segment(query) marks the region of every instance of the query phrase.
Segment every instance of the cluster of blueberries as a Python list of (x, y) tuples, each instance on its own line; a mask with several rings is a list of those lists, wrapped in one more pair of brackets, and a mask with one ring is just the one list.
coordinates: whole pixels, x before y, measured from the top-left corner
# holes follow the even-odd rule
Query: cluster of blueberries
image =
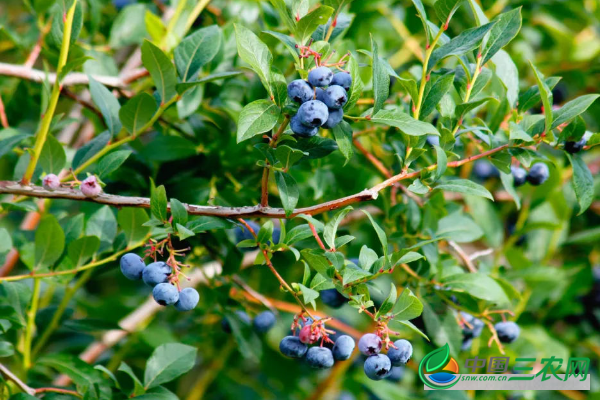
[(387, 354), (381, 354), (383, 342), (379, 336), (375, 334), (369, 333), (364, 335), (360, 338), (358, 346), (361, 353), (367, 357), (364, 363), (364, 372), (371, 380), (381, 380), (389, 377), (397, 373), (397, 368), (401, 369), (411, 358), (413, 351), (411, 343), (405, 339), (401, 339), (394, 342), (392, 347), (387, 352)]
[(180, 290), (168, 280), (172, 273), (172, 268), (164, 262), (160, 261), (146, 265), (141, 257), (134, 253), (127, 253), (121, 257), (120, 262), (121, 271), (125, 277), (131, 280), (142, 280), (149, 286), (153, 288), (152, 295), (156, 302), (162, 306), (174, 305), (177, 310), (182, 311), (189, 311), (195, 308), (199, 301), (199, 294), (196, 289), (190, 287)]
[[(80, 182), (80, 189), (82, 193), (85, 197), (93, 198), (99, 196), (102, 192), (102, 188), (96, 177), (92, 175)], [(59, 189), (61, 186), (61, 182), (57, 175), (53, 174), (47, 174), (42, 180), (42, 185), (46, 190), (53, 191)]]
[[(546, 182), (550, 175), (548, 166), (545, 163), (539, 162), (532, 165), (528, 171), (521, 167), (515, 166), (511, 166), (511, 171), (513, 178), (514, 186), (517, 187), (524, 185), (525, 183), (529, 183), (534, 186), (539, 186)], [(476, 178), (482, 181), (486, 181), (490, 179), (499, 177), (499, 172), (497, 168), (487, 160), (479, 160), (474, 164), (473, 171)]]
[[(481, 335), (484, 326), (484, 322), (468, 313), (461, 311), (461, 317), (464, 323), (462, 331), (463, 335), (463, 342), (461, 348), (464, 351), (470, 350), (473, 340)], [(520, 333), (520, 328), (515, 322), (509, 321), (497, 322), (494, 327), (497, 333), (500, 342), (509, 344), (515, 341), (518, 337)]]
[[(246, 312), (241, 310), (236, 310), (235, 314), (240, 321), (246, 326), (252, 326), (255, 332), (262, 334), (266, 334), (276, 323), (276, 318), (273, 312), (267, 310), (260, 313), (252, 320)], [(227, 333), (231, 333), (232, 331), (231, 325), (226, 316), (221, 322), (222, 329)]]
[(299, 137), (312, 137), (316, 135), (320, 127), (331, 129), (342, 121), (344, 115), (343, 106), (348, 102), (348, 92), (352, 83), (352, 78), (348, 72), (339, 72), (334, 75), (328, 67), (320, 66), (310, 71), (308, 75), (308, 82), (301, 79), (292, 81), (287, 88), (289, 98), (300, 105), (297, 114), (290, 120), (290, 129)]

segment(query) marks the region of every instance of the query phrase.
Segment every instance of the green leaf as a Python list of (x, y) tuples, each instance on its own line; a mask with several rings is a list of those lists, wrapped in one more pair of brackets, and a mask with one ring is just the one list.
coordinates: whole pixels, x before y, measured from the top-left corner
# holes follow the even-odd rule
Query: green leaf
[(353, 133), (352, 128), (348, 122), (343, 121), (332, 129), (336, 142), (340, 151), (344, 156), (346, 160), (346, 163), (352, 158), (353, 154), (353, 148), (352, 144), (353, 138)]
[(306, 304), (310, 304), (314, 302), (319, 296), (320, 295), (318, 291), (314, 290), (303, 285), (304, 284), (297, 284), (300, 288), (302, 293), (303, 301)]
[(294, 58), (297, 63), (299, 62), (299, 52), (296, 47), (296, 41), (291, 37), (282, 33), (274, 31), (266, 30), (262, 32), (272, 36), (280, 41), (287, 49)]
[(85, 264), (96, 252), (100, 246), (100, 239), (95, 236), (85, 236), (75, 240), (68, 245), (67, 252), (68, 255), (75, 267), (79, 267)]
[(125, 128), (134, 135), (141, 133), (141, 129), (150, 121), (157, 111), (157, 107), (155, 99), (150, 95), (146, 93), (140, 93), (129, 100), (119, 111), (119, 118)]
[(509, 124), (510, 129), (509, 138), (511, 140), (520, 140), (526, 143), (529, 143), (534, 141), (534, 139), (530, 136), (523, 130), (521, 126), (511, 121)]
[(342, 272), (342, 284), (347, 285), (372, 275), (370, 272), (366, 271), (361, 268), (350, 265), (347, 265)]
[(418, 16), (421, 20), (422, 21), (424, 30), (426, 34), (427, 43), (431, 42), (430, 41), (430, 31), (427, 23), (428, 19), (426, 11), (423, 4), (421, 0), (412, 0), (413, 5), (414, 5), (417, 10), (418, 14)]
[(427, 194), (429, 191), (429, 187), (423, 184), (420, 179), (415, 179), (408, 187), (407, 189), (414, 193), (418, 194), (423, 195)]
[(434, 50), (430, 58), (427, 69), (428, 72), (434, 68), (438, 62), (449, 56), (461, 56), (478, 47), (487, 33), (492, 29), (495, 23), (494, 22), (478, 27), (472, 28), (464, 31), (445, 44)]
[(124, 46), (133, 44), (140, 45), (147, 35), (145, 23), (146, 11), (146, 4), (139, 3), (137, 4), (131, 4), (123, 8), (112, 23), (111, 26), (108, 44), (113, 50)]
[[(423, 318), (426, 330), (432, 342), (441, 347), (445, 347), (449, 348), (450, 353), (455, 355), (459, 354), (462, 341), (462, 331), (457, 322), (454, 314), (450, 310), (442, 315), (438, 315), (425, 301), (423, 304)], [(428, 368), (442, 367), (443, 360), (441, 354), (437, 360), (431, 362)]]
[(272, 102), (267, 100), (258, 100), (246, 105), (241, 111), (238, 122), (237, 137), (237, 142), (239, 143), (270, 130), (276, 125), (281, 112), (280, 108)]
[(436, 151), (436, 155), (437, 159), (436, 168), (435, 179), (438, 180), (442, 177), (445, 172), (447, 168), (447, 157), (445, 151), (439, 146), (435, 145), (434, 147)]
[(111, 132), (105, 131), (87, 143), (78, 150), (73, 158), (72, 164), (72, 168), (76, 169), (87, 161), (101, 150), (106, 147), (111, 138)]
[(514, 201), (516, 205), (517, 210), (520, 210), (521, 205), (520, 198), (514, 186), (514, 179), (512, 173), (505, 173), (500, 170), (500, 177), (503, 185), (506, 191), (510, 194)]
[(434, 4), (434, 9), (439, 20), (443, 23), (448, 23), (454, 14), (463, 2), (463, 0), (437, 0)]
[(133, 386), (132, 390), (130, 394), (136, 396), (136, 397), (144, 394), (145, 390), (143, 385), (137, 376), (131, 368), (131, 367), (122, 361), (117, 370), (118, 371), (122, 372), (131, 378), (132, 383), (133, 381)]
[(543, 76), (534, 65), (530, 60), (530, 64), (534, 72), (537, 81), (541, 99), (544, 107), (545, 121), (545, 132), (549, 133), (551, 130), (553, 118), (552, 105), (552, 93), (546, 84)]
[(411, 136), (434, 135), (439, 135), (439, 133), (435, 127), (429, 123), (416, 120), (409, 115), (397, 109), (395, 110), (381, 110), (374, 115), (371, 120), (372, 122), (384, 124), (395, 127), (404, 133)]
[(15, 134), (7, 137), (1, 140), (0, 141), (0, 157), (1, 157), (10, 152), (14, 149), (25, 139), (31, 135), (27, 134), (23, 134), (19, 133), (16, 129), (10, 128), (0, 130), (1, 136), (5, 136), (6, 133), (11, 132), (15, 132)]
[(489, 101), (498, 101), (492, 97), (485, 97), (479, 99), (457, 105), (455, 111), (456, 115), (459, 119), (464, 117), (464, 115)]
[(462, 291), (476, 298), (488, 301), (500, 306), (508, 304), (509, 301), (503, 288), (492, 278), (482, 273), (461, 273), (446, 277), (442, 281), (445, 288), (457, 291)]
[(148, 227), (143, 226), (149, 219), (149, 218), (145, 210), (138, 208), (129, 208), (123, 208), (118, 211), (117, 218), (118, 224), (125, 234), (128, 245), (136, 243), (142, 240), (150, 232)]
[(65, 245), (65, 235), (56, 218), (53, 215), (49, 214), (42, 219), (35, 232), (35, 268), (51, 267), (59, 259), (63, 252)]
[(288, 169), (296, 163), (301, 159), (308, 154), (300, 150), (291, 148), (290, 146), (284, 145), (279, 145), (275, 150), (275, 155), (277, 159), (281, 162), (285, 169)]
[(478, 225), (470, 218), (458, 212), (449, 215), (439, 220), (436, 236), (441, 237), (447, 237), (459, 243), (467, 243), (472, 242), (482, 237), (484, 233)]
[(141, 155), (151, 161), (158, 161), (163, 162), (168, 161), (181, 160), (196, 155), (197, 152), (195, 143), (189, 140), (179, 136), (163, 135), (154, 136), (153, 140), (146, 144), (141, 151)]
[(502, 83), (506, 90), (507, 99), (511, 108), (514, 108), (517, 104), (519, 97), (519, 72), (517, 67), (508, 53), (501, 49), (498, 53), (493, 56), (491, 60), (496, 65), (495, 72)]
[(573, 170), (573, 177), (572, 182), (579, 206), (579, 211), (577, 215), (580, 215), (588, 209), (594, 200), (594, 179), (592, 174), (580, 155), (576, 154), (571, 155), (571, 154), (566, 153), (571, 163)]
[[(535, 85), (527, 90), (527, 91), (520, 95), (518, 102), (518, 109), (519, 113), (524, 112), (536, 106), (541, 100), (539, 86)], [(561, 79), (560, 77), (548, 77), (544, 81), (548, 89), (551, 90), (556, 86)]]
[(348, 60), (347, 68), (352, 78), (352, 83), (348, 95), (348, 102), (344, 106), (344, 110), (347, 111), (351, 110), (356, 104), (362, 93), (364, 85), (360, 75), (359, 65), (355, 57), (351, 54)]
[(325, 226), (323, 236), (326, 243), (331, 248), (335, 248), (335, 239), (337, 231), (339, 225), (343, 219), (353, 208), (349, 206), (342, 210), (337, 213)]
[(180, 83), (176, 85), (176, 89), (179, 94), (184, 94), (188, 90), (198, 86), (206, 83), (229, 78), (242, 74), (242, 71), (229, 71), (225, 72), (216, 73), (212, 74), (199, 79), (193, 82)]
[(423, 309), (423, 305), (419, 299), (415, 296), (409, 288), (404, 288), (393, 309), (394, 319), (397, 320), (408, 320), (416, 318), (422, 314)]
[(371, 34), (371, 44), (373, 56), (372, 57), (372, 71), (373, 81), (374, 103), (372, 113), (376, 115), (383, 107), (389, 95), (390, 78), (383, 61), (379, 57), (377, 44)]
[[(14, 352), (14, 347), (12, 343), (5, 341), (0, 341), (0, 358), (10, 357), (14, 355), (15, 351)], [(37, 398), (33, 397), (31, 398), (35, 399)]]
[(6, 253), (11, 250), (13, 245), (11, 236), (10, 235), (6, 228), (0, 228), (0, 255)]
[(167, 35), (167, 29), (160, 17), (148, 10), (145, 11), (144, 21), (146, 30), (154, 43), (160, 43), (163, 38)]
[(373, 218), (371, 214), (366, 210), (362, 209), (363, 213), (366, 214), (370, 221), (375, 231), (382, 246), (382, 249), (384, 257), (386, 257), (388, 253), (388, 245), (387, 236), (385, 232)]
[(553, 113), (552, 130), (563, 124), (569, 122), (573, 119), (587, 110), (600, 96), (599, 94), (591, 94), (587, 95), (581, 96), (569, 102), (562, 107), (558, 110)]
[(384, 316), (390, 312), (394, 307), (396, 303), (397, 297), (397, 292), (395, 284), (392, 281), (390, 292), (388, 296), (384, 301), (378, 310), (376, 314), (376, 318), (381, 317), (379, 316)]
[(166, 191), (163, 185), (155, 188), (153, 187), (151, 191), (151, 197), (150, 206), (152, 215), (157, 219), (162, 222), (166, 222), (168, 218), (167, 211), (167, 198)]
[(103, 206), (94, 213), (87, 222), (85, 234), (89, 236), (97, 236), (100, 240), (100, 248), (97, 253), (100, 253), (113, 248), (113, 243), (117, 233), (117, 222), (112, 210), (109, 206)]
[(287, 217), (289, 217), (294, 210), (298, 202), (299, 198), (299, 192), (297, 184), (293, 177), (290, 174), (278, 171), (275, 171), (275, 178), (281, 201)]
[(329, 263), (327, 258), (313, 250), (309, 249), (305, 249), (301, 251), (302, 258), (308, 263), (308, 265), (312, 268), (317, 272), (325, 277), (331, 278), (334, 275), (328, 272), (335, 270)]
[(435, 187), (435, 189), (474, 195), (484, 197), (489, 199), (493, 201), (494, 199), (492, 195), (486, 188), (481, 185), (469, 180), (463, 179), (452, 179), (454, 180), (449, 180)]
[(190, 237), (191, 237), (195, 236), (195, 232), (194, 232), (186, 227), (179, 223), (175, 223), (176, 227), (180, 240), (184, 240)]
[(103, 116), (105, 122), (110, 133), (114, 136), (121, 130), (122, 125), (119, 119), (120, 104), (114, 95), (102, 84), (96, 81), (92, 76), (88, 76), (89, 80), (89, 88), (92, 99), (99, 109)]
[(186, 224), (188, 220), (188, 215), (187, 210), (183, 204), (178, 200), (173, 197), (170, 201), (170, 208), (174, 223), (178, 223), (182, 225)]
[(443, 97), (451, 88), (453, 84), (455, 75), (453, 71), (440, 77), (433, 82), (431, 81), (427, 83), (422, 108), (419, 117), (424, 119), (432, 113)]
[(196, 360), (197, 348), (179, 343), (169, 343), (162, 345), (155, 349), (147, 363), (144, 375), (144, 385), (146, 389), (152, 388), (173, 380), (192, 369)]
[(222, 35), (220, 29), (216, 24), (208, 27), (200, 29), (183, 39), (179, 45), (175, 48), (174, 55), (175, 64), (180, 78), (183, 82), (187, 82), (195, 77), (203, 66), (210, 62), (217, 54), (221, 46)]
[(96, 174), (101, 178), (106, 177), (119, 168), (127, 159), (131, 155), (132, 151), (128, 150), (119, 150), (108, 154), (101, 158), (96, 169)]
[(58, 174), (64, 167), (66, 163), (66, 155), (63, 147), (54, 136), (48, 134), (40, 155), (39, 162), (44, 172)]
[(325, 24), (334, 12), (333, 8), (326, 6), (319, 6), (298, 21), (296, 25), (295, 36), (297, 38), (300, 45), (304, 45), (319, 26)]
[[(393, 261), (394, 266), (401, 264), (405, 264), (416, 261), (425, 257), (419, 253), (411, 251), (408, 251), (408, 252), (400, 257), (397, 261)], [(402, 251), (406, 251), (406, 248), (405, 250)], [(395, 252), (394, 255), (396, 254)]]
[(521, 7), (520, 7), (505, 13), (501, 14), (491, 22), (495, 23), (492, 29), (484, 47), (482, 53), (483, 58), (482, 65), (484, 65), (500, 50), (514, 39), (520, 30), (522, 22), (521, 11)]
[(188, 222), (186, 226), (194, 232), (199, 233), (205, 232), (210, 230), (225, 229), (229, 229), (234, 227), (234, 224), (225, 219), (214, 217), (202, 216), (192, 221)]
[(66, 64), (63, 67), (58, 75), (57, 79), (59, 82), (63, 82), (62, 81), (66, 75), (75, 70), (78, 69), (83, 66), (86, 61), (92, 59), (91, 57), (83, 56), (70, 61)]
[(273, 221), (269, 220), (260, 228), (259, 232), (254, 232), (257, 233), (257, 242), (265, 244), (271, 241), (273, 234), (274, 226)]
[(296, 26), (296, 22), (292, 18), (286, 4), (284, 0), (270, 0), (271, 5), (275, 8), (281, 19), (284, 24), (290, 32), (295, 32)]
[(270, 94), (272, 91), (270, 86), (271, 64), (272, 66), (273, 57), (268, 48), (252, 31), (239, 24), (234, 24), (238, 53), (241, 59), (248, 64), (259, 76), (265, 87)]
[(177, 83), (177, 77), (175, 69), (171, 61), (162, 50), (147, 40), (141, 45), (141, 56), (143, 65), (149, 72), (155, 85), (162, 105), (164, 104), (176, 95), (175, 87)]

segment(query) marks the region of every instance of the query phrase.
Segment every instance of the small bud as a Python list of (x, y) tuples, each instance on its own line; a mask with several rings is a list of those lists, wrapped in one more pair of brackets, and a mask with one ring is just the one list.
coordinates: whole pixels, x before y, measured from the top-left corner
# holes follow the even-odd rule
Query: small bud
[(82, 181), (80, 188), (81, 192), (87, 197), (96, 197), (102, 193), (102, 189), (97, 180), (95, 176), (91, 176)]
[(60, 188), (60, 181), (56, 174), (49, 174), (44, 177), (42, 181), (42, 186), (43, 184), (44, 189), (52, 191), (57, 189)]

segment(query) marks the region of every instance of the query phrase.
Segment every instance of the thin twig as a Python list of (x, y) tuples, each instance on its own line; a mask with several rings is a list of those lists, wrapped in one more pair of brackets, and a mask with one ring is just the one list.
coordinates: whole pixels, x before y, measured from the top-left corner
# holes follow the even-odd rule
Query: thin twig
[(455, 241), (451, 240), (447, 241), (451, 247), (456, 251), (465, 264), (465, 265), (471, 273), (475, 273), (478, 271), (477, 270), (471, 258)]
[(1, 95), (0, 96), (0, 122), (3, 128), (7, 129), (8, 127), (9, 129), (9, 125), (6, 113), (5, 108)]

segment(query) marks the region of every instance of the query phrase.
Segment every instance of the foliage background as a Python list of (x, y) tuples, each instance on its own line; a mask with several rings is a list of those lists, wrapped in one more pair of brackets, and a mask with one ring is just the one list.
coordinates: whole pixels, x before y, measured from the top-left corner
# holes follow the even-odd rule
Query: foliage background
[[(596, 146), (582, 155), (594, 177), (594, 202), (581, 216), (570, 181), (571, 167), (563, 151), (542, 145), (540, 153), (553, 164), (550, 181), (540, 187), (518, 189), (523, 205), (519, 212), (498, 179), (484, 183), (499, 201), (459, 195), (447, 199), (437, 190), (421, 208), (411, 198), (399, 196), (398, 206), (390, 205), (389, 190), (368, 205), (394, 246), (400, 248), (432, 233), (419, 228), (461, 209), (474, 224), (462, 246), (468, 254), (491, 248), (494, 254), (477, 259), (478, 270), (504, 279), (516, 288), (510, 305), (523, 332), (518, 342), (506, 348), (508, 356), (583, 356), (592, 358), (592, 393), (424, 393), (415, 371), (418, 361), (435, 346), (408, 328), (400, 331), (415, 346), (415, 355), (401, 383), (367, 381), (360, 364), (350, 362), (325, 372), (314, 372), (301, 363), (283, 358), (277, 350), (278, 342), (289, 330), (293, 297), (285, 293), (264, 265), (240, 268), (243, 258), (230, 229), (208, 229), (175, 245), (193, 247), (186, 262), (198, 269), (216, 260), (223, 262), (223, 274), (199, 286), (201, 301), (195, 312), (183, 314), (169, 308), (136, 322), (132, 333), (100, 353), (94, 363), (114, 372), (123, 360), (140, 378), (154, 349), (166, 343), (184, 343), (198, 350), (190, 371), (163, 386), (181, 399), (338, 398), (340, 391), (352, 391), (357, 398), (492, 398), (507, 397), (587, 399), (599, 395), (600, 309), (592, 307), (592, 267), (600, 262), (599, 154)], [(184, 203), (235, 206), (259, 204), (263, 156), (252, 147), (259, 139), (236, 143), (236, 122), (244, 105), (268, 96), (256, 74), (246, 71), (242, 75), (200, 86), (187, 101), (169, 108), (151, 132), (124, 146), (132, 152), (120, 167), (102, 177), (106, 193), (150, 197), (150, 179), (165, 187), (168, 196)], [(113, 386), (103, 373), (81, 364), (75, 357), (147, 300), (148, 288), (122, 277), (114, 259), (85, 273), (40, 279), (41, 295), (34, 323), (37, 330), (32, 346), (44, 340), (28, 367), (22, 357), (33, 281), (2, 282), (0, 361), (32, 387), (49, 386), (59, 373), (68, 373), (89, 398), (105, 398), (86, 386), (86, 381)], [(597, 91), (600, 83), (600, 4), (596, 0), (481, 1), (488, 17), (522, 6), (523, 27), (506, 49), (518, 67), (521, 92), (536, 84), (530, 61), (546, 76), (563, 76), (554, 98), (560, 103)], [(53, 214), (70, 241), (85, 235), (98, 237), (101, 243), (93, 259), (104, 259), (125, 248), (127, 234), (141, 239), (145, 232), (139, 223), (127, 230), (127, 221), (143, 214), (83, 202), (29, 199), (16, 204), (9, 194), (1, 199), (0, 257), (3, 276), (29, 273), (41, 243), (52, 243), (52, 234), (38, 240), (37, 220)], [(84, 55), (92, 58), (76, 69), (92, 75), (116, 76), (143, 40), (157, 33), (145, 28), (145, 11), (163, 16), (165, 5), (151, 2), (128, 3), (124, 8), (103, 0), (81, 1), (83, 11), (80, 33), (70, 52), (70, 61)], [(338, 54), (371, 48), (370, 33), (379, 46), (379, 53), (400, 76), (418, 67), (424, 44), (423, 28), (411, 1), (351, 1), (343, 10), (351, 21), (345, 33), (334, 42)], [(240, 69), (233, 23), (244, 25), (261, 37), (274, 55), (273, 63), (289, 80), (297, 78), (289, 52), (273, 37), (259, 32), (266, 30), (286, 31), (277, 13), (268, 1), (212, 1), (193, 22), (191, 31), (217, 23), (224, 37), (218, 55), (203, 68), (202, 75)], [(463, 267), (460, 257), (443, 241), (410, 266), (424, 279), (414, 279), (401, 268), (374, 281), (370, 296), (379, 303), (388, 295), (390, 283), (409, 288), (424, 302), (429, 324), (420, 317), (412, 321), (438, 344), (446, 337), (455, 343), (461, 340), (458, 326), (452, 318), (443, 318), (451, 307), (440, 295), (434, 263), (453, 272)], [(22, 150), (33, 145), (32, 137), (16, 144), (9, 138), (36, 132), (42, 110), (47, 105), (50, 86), (4, 74), (0, 78), (0, 92), (10, 127), (0, 132), (0, 181), (19, 180), (30, 157)], [(358, 150), (347, 163), (338, 150), (323, 158), (302, 161), (289, 170), (299, 186), (301, 207), (357, 193), (383, 180), (378, 172)], [(10, 1), (0, 3), (0, 51), (2, 64), (21, 65), (27, 60), (54, 8), (52, 0)], [(105, 131), (105, 122), (95, 113), (62, 93), (50, 135), (64, 145), (66, 158), (58, 170), (69, 165), (79, 147)], [(243, 334), (227, 335), (219, 328), (222, 316), (242, 307), (252, 315), (265, 307), (247, 299), (231, 277), (234, 273), (247, 285), (272, 300), (283, 301), (277, 326), (264, 338)], [(358, 256), (362, 245), (375, 249), (382, 247), (368, 219), (361, 218), (344, 225), (339, 232), (357, 237), (341, 251), (349, 258)], [(400, 170), (386, 126), (359, 138), (363, 146), (397, 174)], [(61, 38), (52, 27), (44, 39), (34, 68), (55, 70)], [(318, 309), (362, 333), (370, 330), (370, 320), (349, 306), (334, 311), (317, 302)], [(305, 267), (288, 252), (274, 254), (273, 263), (288, 282), (301, 282)], [(448, 34), (452, 37), (475, 24), (469, 7), (462, 6), (452, 20)], [(497, 346), (487, 347), (488, 330), (469, 351), (456, 354), (460, 364), (468, 354), (498, 355)], [(584, 115), (588, 132), (599, 132), (600, 102), (595, 102)], [(371, 97), (369, 59), (360, 55), (361, 76), (366, 84), (364, 98)], [(400, 82), (392, 80), (391, 100), (407, 105), (407, 94)], [(126, 90), (152, 93), (152, 80), (145, 78), (133, 82)], [(36, 267), (36, 273), (74, 267), (64, 261)], [(89, 96), (86, 85), (75, 85), (67, 90), (81, 98)], [(122, 371), (117, 376), (126, 393), (133, 384)], [(423, 167), (436, 161), (431, 150), (418, 161)], [(33, 178), (58, 165), (46, 159)], [(518, 219), (522, 229), (510, 235), (507, 224)], [(300, 248), (317, 248), (311, 237), (295, 245)], [(467, 164), (455, 173), (468, 178), (472, 164)], [(489, 124), (494, 105), (482, 114)], [(469, 139), (465, 139), (462, 151), (473, 151)], [(173, 398), (167, 392), (143, 398)], [(334, 212), (317, 217), (325, 223), (334, 216)], [(184, 9), (180, 21), (185, 21), (193, 6)], [(278, 196), (271, 195), (271, 205), (280, 206)], [(182, 22), (171, 27), (177, 33), (185, 26)], [(523, 233), (527, 239), (523, 245), (515, 245)], [(423, 1), (433, 16), (432, 1)], [(274, 181), (270, 185), (271, 194), (278, 193)], [(296, 219), (287, 228), (304, 223)], [(216, 228), (234, 227), (224, 222)], [(50, 337), (41, 335), (50, 326)], [(46, 398), (63, 398), (51, 393)], [(52, 323), (53, 315), (63, 315)]]

